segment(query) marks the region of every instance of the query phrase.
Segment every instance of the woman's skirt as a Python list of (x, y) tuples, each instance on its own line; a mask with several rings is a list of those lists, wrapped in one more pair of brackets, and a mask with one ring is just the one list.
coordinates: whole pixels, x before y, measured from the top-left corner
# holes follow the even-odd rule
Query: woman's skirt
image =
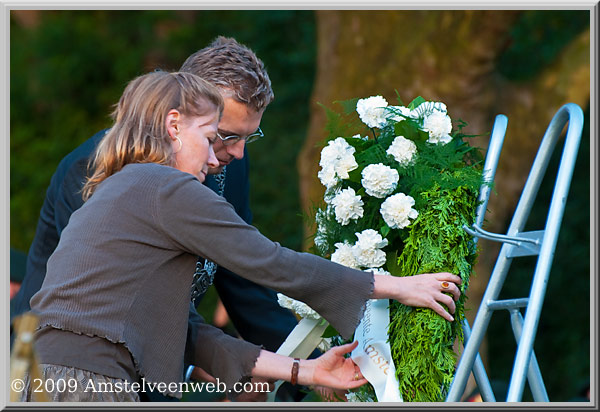
[(40, 400), (35, 394), (42, 391), (47, 393), (49, 400), (55, 402), (140, 402), (138, 388), (130, 382), (119, 378), (110, 377), (85, 370), (66, 366), (50, 364), (39, 364), (43, 379), (32, 379), (28, 374), (24, 377), (25, 388), (21, 393), (20, 402), (28, 402)]

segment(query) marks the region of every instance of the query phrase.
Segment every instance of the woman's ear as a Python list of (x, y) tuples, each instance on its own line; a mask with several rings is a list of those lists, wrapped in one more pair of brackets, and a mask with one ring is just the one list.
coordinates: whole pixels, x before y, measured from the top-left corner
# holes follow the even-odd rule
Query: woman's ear
[(172, 109), (167, 113), (166, 120), (166, 128), (169, 135), (173, 140), (178, 134), (179, 132), (179, 123), (181, 119), (181, 114), (176, 109)]

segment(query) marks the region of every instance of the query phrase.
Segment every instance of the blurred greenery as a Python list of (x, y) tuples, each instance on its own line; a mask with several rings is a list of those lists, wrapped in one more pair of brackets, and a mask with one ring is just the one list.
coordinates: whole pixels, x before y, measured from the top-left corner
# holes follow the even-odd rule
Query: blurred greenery
[(542, 12), (533, 10), (523, 12), (511, 31), (511, 39), (507, 49), (501, 56), (498, 62), (498, 68), (499, 72), (514, 81), (526, 81), (532, 78), (547, 65), (551, 64), (553, 60), (563, 48), (579, 34), (589, 28), (589, 12), (574, 10), (546, 10)]
[[(255, 225), (267, 236), (290, 248), (300, 249), (302, 244), (302, 220), (300, 213), (296, 159), (307, 131), (310, 99), (316, 68), (316, 29), (314, 11), (279, 10), (275, 11), (234, 10), (192, 11), (148, 10), (144, 11), (72, 10), (33, 12), (25, 17), (16, 15), (13, 9), (10, 21), (10, 246), (26, 252), (32, 240), (46, 189), (60, 159), (97, 131), (110, 125), (108, 114), (130, 79), (158, 67), (176, 70), (189, 54), (206, 45), (217, 35), (233, 36), (254, 50), (265, 63), (271, 77), (276, 97), (265, 113), (262, 125), (267, 138), (248, 146), (251, 160), (251, 201)], [(590, 280), (589, 253), (589, 109), (586, 125), (548, 287), (535, 348), (551, 401), (566, 401), (576, 395), (582, 382), (589, 381), (590, 364), (589, 295)], [(514, 80), (527, 81), (552, 62), (568, 41), (589, 26), (589, 12), (547, 11), (524, 11), (512, 32), (512, 41), (497, 63), (500, 73)], [(501, 313), (492, 318), (489, 331), (490, 377), (508, 381), (515, 347), (507, 316)], [(504, 297), (519, 297), (527, 292), (534, 262), (516, 259), (503, 292)], [(545, 181), (532, 215), (531, 226), (536, 229), (542, 227), (552, 182)], [(212, 289), (201, 314), (209, 321), (216, 296)]]
[(110, 125), (109, 113), (112, 104), (116, 103), (128, 81), (134, 77), (158, 67), (175, 71), (189, 54), (206, 45), (217, 35), (231, 36), (253, 49), (264, 62), (269, 72), (276, 98), (265, 113), (262, 125), (266, 138), (248, 147), (252, 164), (251, 173), (251, 198), (256, 226), (266, 235), (288, 247), (301, 249), (302, 232), (295, 160), (305, 135), (308, 122), (308, 102), (312, 88), (315, 64), (315, 28), (313, 12), (288, 10), (276, 11), (104, 11), (42, 11), (36, 26), (24, 28), (11, 14), (10, 66), (11, 114), (10, 165), (11, 179), (10, 206), (11, 246), (27, 252), (35, 232), (35, 227), (48, 183), (60, 159), (97, 131)]

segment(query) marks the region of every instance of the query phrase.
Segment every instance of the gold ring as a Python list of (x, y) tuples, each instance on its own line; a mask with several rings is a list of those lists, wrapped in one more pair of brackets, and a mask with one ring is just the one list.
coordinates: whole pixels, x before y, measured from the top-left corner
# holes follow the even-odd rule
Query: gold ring
[(441, 284), (442, 289), (448, 289), (449, 287), (449, 282), (445, 281), (444, 280)]
[(360, 379), (359, 373), (355, 373), (354, 378), (355, 381), (361, 380)]

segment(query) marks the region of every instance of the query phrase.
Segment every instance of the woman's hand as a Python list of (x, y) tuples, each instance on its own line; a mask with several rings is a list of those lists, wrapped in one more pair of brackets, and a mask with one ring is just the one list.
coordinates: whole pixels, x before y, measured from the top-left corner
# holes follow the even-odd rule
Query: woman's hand
[(313, 360), (305, 360), (301, 361), (299, 369), (298, 382), (304, 385), (317, 385), (324, 386), (336, 389), (345, 389), (356, 388), (368, 382), (362, 375), (359, 368), (352, 359), (344, 357), (344, 354), (351, 352), (359, 344), (356, 341), (352, 343), (334, 347), (319, 357)]
[[(412, 276), (400, 277), (380, 275), (374, 275), (375, 281), (373, 296), (374, 299), (394, 299), (408, 306), (425, 307), (432, 309), (446, 319), (450, 321), (454, 320), (450, 313), (455, 312), (455, 301), (460, 297), (460, 291), (457, 285), (461, 285), (461, 277), (445, 272), (432, 274), (423, 274)], [(445, 304), (450, 312), (449, 314), (441, 304)]]

